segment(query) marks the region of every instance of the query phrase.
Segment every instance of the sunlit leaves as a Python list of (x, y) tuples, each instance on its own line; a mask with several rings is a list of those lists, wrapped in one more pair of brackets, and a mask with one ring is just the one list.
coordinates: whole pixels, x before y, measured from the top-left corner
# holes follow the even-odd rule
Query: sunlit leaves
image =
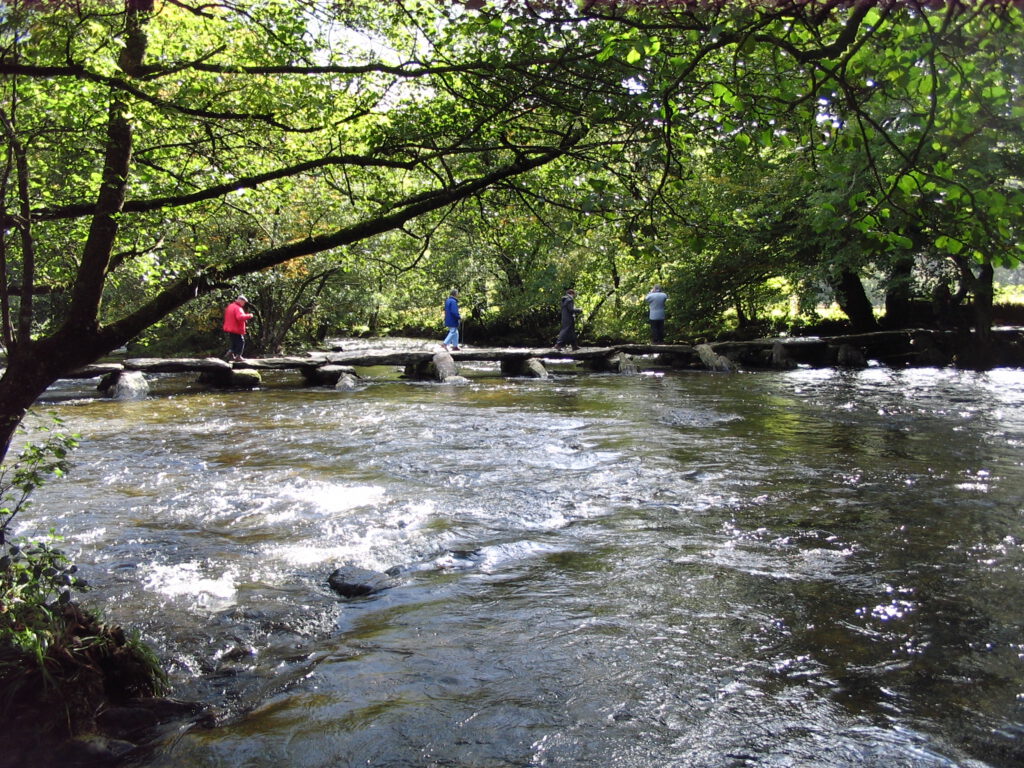
[(937, 248), (947, 253), (955, 255), (960, 253), (964, 249), (964, 244), (958, 239), (944, 235), (941, 235), (936, 238), (935, 244)]
[[(386, 215), (403, 199), (458, 183), (559, 142), (570, 124), (590, 131), (558, 171), (500, 207), (517, 226), (517, 250), (542, 231), (556, 250), (572, 239), (625, 239), (623, 263), (607, 257), (586, 262), (594, 285), (630, 283), (663, 252), (666, 272), (688, 273), (690, 262), (727, 264), (739, 277), (718, 283), (724, 290), (769, 277), (773, 269), (799, 285), (798, 267), (813, 273), (833, 257), (872, 268), (894, 252), (966, 253), (1007, 250), (1020, 233), (1019, 207), (1005, 185), (1020, 140), (1019, 65), (1006, 61), (1020, 16), (998, 23), (988, 16), (838, 4), (826, 14), (800, 5), (647, 3), (614, 14), (570, 3), (551, 13), (518, 13), (499, 3), (262, 3), (244, 1), (193, 14), (183, 3), (163, 3), (147, 23), (148, 49), (144, 77), (127, 78), (117, 65), (126, 40), (122, 13), (99, 13), (102, 4), (83, 2), (81, 14), (38, 13), (19, 54), (42, 67), (73, 63), (89, 74), (50, 81), (18, 79), (19, 125), (31, 151), (33, 200), (41, 211), (93, 201), (102, 167), (106, 106), (120, 83), (134, 119), (134, 157), (129, 194), (134, 201), (172, 198), (332, 154), (350, 153), (368, 161), (317, 169), (195, 202), (122, 217), (118, 254), (107, 278), (110, 313), (195, 270), (233, 265), (254, 252)], [(81, 224), (40, 223), (41, 271), (70, 285)], [(380, 239), (381, 264), (395, 243), (410, 239), (408, 264), (444, 252), (445, 230), (440, 216), (391, 240)], [(434, 295), (430, 270), (408, 270), (401, 296)], [(475, 279), (492, 266), (487, 255), (475, 253), (460, 239)], [(403, 168), (374, 166), (374, 160), (406, 163)], [(373, 241), (361, 253), (372, 260)]]

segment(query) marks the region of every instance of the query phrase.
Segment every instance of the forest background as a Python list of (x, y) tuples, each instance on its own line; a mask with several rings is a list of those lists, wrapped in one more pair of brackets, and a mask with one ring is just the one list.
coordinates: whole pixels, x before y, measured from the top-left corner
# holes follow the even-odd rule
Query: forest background
[(796, 332), (829, 320), (833, 331), (928, 325), (972, 327), (976, 367), (990, 365), (998, 296), (1024, 253), (1020, 235), (1024, 208), (1021, 2), (801, 0), (717, 2), (514, 0), (364, 2), (359, 0), (15, 0), (0, 4), (0, 198), (0, 331), (8, 365), (0, 381), (0, 455), (29, 407), (55, 379), (124, 345), (166, 354), (222, 353), (219, 325), (224, 304), (244, 292), (256, 310), (252, 351), (273, 353), (343, 334), (438, 334), (442, 301), (452, 287), (460, 289), (469, 342), (549, 343), (564, 287), (577, 288), (585, 333), (593, 340), (637, 339), (646, 334), (645, 292), (657, 282), (671, 295), (668, 338), (682, 341), (733, 333)]

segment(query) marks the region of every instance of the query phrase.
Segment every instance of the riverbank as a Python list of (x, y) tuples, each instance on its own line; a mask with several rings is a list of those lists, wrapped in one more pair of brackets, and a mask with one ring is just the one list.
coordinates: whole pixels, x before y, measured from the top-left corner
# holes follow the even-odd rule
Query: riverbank
[(103, 768), (123, 762), (156, 738), (161, 725), (200, 715), (203, 706), (159, 697), (167, 689), (167, 677), (155, 655), (135, 637), (120, 627), (104, 624), (93, 613), (72, 602), (48, 606), (46, 624), (22, 630), (43, 633), (43, 641), (36, 654), (5, 642), (0, 644), (0, 718), (3, 722), (4, 748), (0, 758), (0, 768), (20, 766), (66, 766), (70, 768)]

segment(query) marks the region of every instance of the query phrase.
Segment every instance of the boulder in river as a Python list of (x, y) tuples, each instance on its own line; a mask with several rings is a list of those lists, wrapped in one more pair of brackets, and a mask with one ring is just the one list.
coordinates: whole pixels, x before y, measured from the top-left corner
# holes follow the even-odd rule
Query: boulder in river
[(345, 598), (361, 597), (379, 592), (394, 586), (394, 581), (387, 574), (355, 566), (347, 565), (338, 568), (329, 575), (328, 580), (329, 586), (336, 592)]
[(524, 368), (524, 375), (534, 378), (545, 379), (549, 378), (549, 374), (540, 359), (531, 357), (525, 361)]
[(98, 387), (114, 400), (139, 400), (147, 398), (149, 394), (149, 386), (144, 374), (138, 371), (121, 371), (104, 378)]
[(709, 344), (701, 344), (694, 347), (701, 361), (709, 370), (716, 371), (731, 372), (735, 370), (735, 365), (729, 358), (716, 352)]
[(253, 369), (234, 369), (231, 374), (231, 386), (237, 388), (258, 388), (262, 383), (262, 378), (259, 372)]
[(334, 385), (334, 389), (340, 391), (353, 391), (361, 388), (361, 383), (359, 379), (355, 374), (349, 373), (342, 373)]
[(619, 352), (609, 358), (608, 362), (610, 370), (623, 374), (634, 375), (638, 373), (638, 368), (634, 359), (629, 355), (623, 352)]
[(451, 355), (446, 350), (435, 353), (432, 359), (432, 364), (435, 380), (442, 382), (452, 380), (459, 376), (459, 371)]
[(836, 350), (836, 358), (835, 363), (838, 367), (849, 368), (863, 368), (867, 367), (867, 362), (862, 350), (860, 348), (850, 344), (840, 344)]
[(356, 373), (354, 367), (330, 364), (325, 364), (318, 366), (308, 366), (303, 368), (302, 372), (307, 384), (315, 386), (336, 386), (344, 377), (356, 378)]

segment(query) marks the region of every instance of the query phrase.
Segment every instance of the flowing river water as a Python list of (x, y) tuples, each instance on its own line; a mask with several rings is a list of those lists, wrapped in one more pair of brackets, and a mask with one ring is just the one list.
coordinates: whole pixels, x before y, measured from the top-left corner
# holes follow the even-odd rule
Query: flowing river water
[[(1024, 371), (977, 373), (930, 369), (722, 374), (648, 371), (636, 376), (561, 373), (548, 380), (504, 379), (482, 365), (464, 386), (412, 383), (383, 370), (356, 393), (273, 385), (252, 392), (203, 392), (167, 376), (145, 402), (113, 402), (55, 389), (41, 412), (55, 412), (84, 437), (70, 476), (42, 487), (18, 531), (26, 536), (54, 528), (94, 589), (81, 598), (111, 621), (139, 629), (170, 669), (175, 697), (205, 702), (220, 715), (217, 726), (169, 732), (139, 766), (229, 767), (690, 768), (777, 766), (883, 767), (1020, 766), (1024, 754)], [(325, 584), (330, 571), (346, 563), (396, 574), (394, 587), (368, 598), (343, 600)]]

